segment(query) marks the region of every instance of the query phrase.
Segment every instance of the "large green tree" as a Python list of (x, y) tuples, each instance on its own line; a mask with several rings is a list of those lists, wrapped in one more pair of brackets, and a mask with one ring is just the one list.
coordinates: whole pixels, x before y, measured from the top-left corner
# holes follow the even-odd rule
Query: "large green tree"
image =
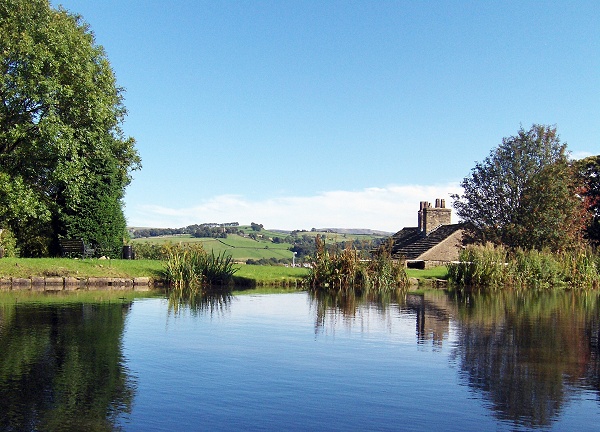
[(574, 163), (578, 174), (581, 187), (580, 193), (583, 198), (590, 215), (590, 221), (586, 231), (586, 237), (592, 244), (596, 246), (600, 245), (600, 155), (597, 155), (578, 160)]
[(0, 207), (5, 208), (0, 214), (0, 225), (10, 228), (16, 235), (24, 255), (38, 255), (55, 251), (59, 237), (75, 237), (90, 241), (103, 241), (102, 247), (115, 253), (122, 241), (124, 226), (122, 202), (125, 187), (129, 184), (131, 171), (140, 167), (140, 159), (133, 138), (124, 136), (121, 127), (126, 111), (122, 102), (122, 90), (117, 86), (115, 77), (102, 47), (95, 44), (94, 36), (82, 19), (62, 9), (53, 9), (47, 0), (3, 0), (0, 4), (0, 133)]
[(505, 138), (499, 146), (491, 151), (489, 156), (482, 162), (477, 164), (461, 184), (463, 191), (462, 195), (453, 195), (454, 205), (458, 215), (470, 228), (474, 241), (500, 243), (514, 248), (535, 249), (549, 248), (554, 251), (567, 249), (580, 245), (584, 225), (585, 211), (582, 200), (577, 194), (577, 180), (568, 157), (566, 144), (561, 142), (555, 127), (534, 125), (528, 130), (521, 128), (516, 135)]

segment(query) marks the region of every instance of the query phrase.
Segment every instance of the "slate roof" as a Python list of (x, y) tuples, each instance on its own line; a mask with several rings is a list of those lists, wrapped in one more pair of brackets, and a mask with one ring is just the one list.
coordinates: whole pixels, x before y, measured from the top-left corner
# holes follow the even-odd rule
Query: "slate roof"
[(448, 225), (442, 225), (426, 235), (416, 227), (404, 228), (392, 236), (393, 243), (391, 252), (393, 258), (400, 258), (404, 257), (407, 261), (417, 259), (426, 252), (443, 241), (462, 228), (462, 224), (450, 224)]

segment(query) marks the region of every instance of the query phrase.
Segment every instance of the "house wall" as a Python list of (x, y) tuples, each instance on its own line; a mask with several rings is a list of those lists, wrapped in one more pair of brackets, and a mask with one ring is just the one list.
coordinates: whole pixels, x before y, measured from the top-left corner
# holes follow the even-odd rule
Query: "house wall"
[(460, 251), (462, 248), (462, 241), (464, 230), (458, 230), (440, 243), (418, 257), (417, 260), (432, 261), (437, 261), (442, 263), (446, 263), (452, 261), (458, 261)]

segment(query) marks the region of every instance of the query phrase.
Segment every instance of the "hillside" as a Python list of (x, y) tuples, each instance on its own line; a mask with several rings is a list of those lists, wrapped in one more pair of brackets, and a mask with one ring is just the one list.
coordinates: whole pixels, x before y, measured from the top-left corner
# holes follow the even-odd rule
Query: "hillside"
[(165, 235), (137, 238), (132, 240), (133, 246), (140, 243), (162, 244), (167, 242), (174, 243), (199, 243), (208, 251), (213, 251), (216, 255), (225, 252), (232, 255), (233, 259), (239, 262), (266, 260), (282, 263), (292, 262), (294, 255), (293, 250), (297, 252), (296, 257), (300, 262), (304, 256), (312, 254), (314, 247), (314, 238), (318, 235), (325, 239), (326, 243), (331, 245), (351, 242), (357, 249), (370, 250), (372, 244), (386, 237), (371, 230), (347, 230), (353, 232), (333, 232), (333, 230), (289, 231), (262, 229), (258, 231), (249, 226), (238, 226), (236, 234), (228, 234), (222, 238), (206, 237), (196, 237), (190, 234)]

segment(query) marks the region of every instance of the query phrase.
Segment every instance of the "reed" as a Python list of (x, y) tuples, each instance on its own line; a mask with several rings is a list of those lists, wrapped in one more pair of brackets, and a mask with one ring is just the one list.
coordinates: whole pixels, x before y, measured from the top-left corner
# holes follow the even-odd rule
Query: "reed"
[(340, 250), (335, 249), (331, 251), (327, 250), (325, 243), (318, 235), (315, 239), (316, 251), (307, 280), (312, 290), (324, 290), (330, 292), (347, 292), (351, 291), (359, 293), (374, 291), (384, 292), (407, 286), (408, 280), (403, 263), (392, 260), (389, 250), (385, 250), (370, 260), (361, 260), (358, 251), (350, 246)]
[(576, 288), (597, 288), (600, 283), (600, 258), (590, 249), (586, 249), (553, 253), (548, 250), (529, 250), (517, 249), (512, 251), (502, 246), (484, 245), (486, 246), (470, 246), (461, 252), (459, 262), (449, 265), (448, 270), (449, 280), (454, 284), (460, 286), (483, 287), (508, 287), (542, 289), (565, 287)]
[(170, 248), (165, 265), (164, 276), (169, 285), (177, 287), (188, 286), (211, 285), (215, 284), (226, 285), (232, 281), (233, 275), (238, 269), (234, 265), (232, 257), (224, 252), (216, 255), (211, 250), (210, 254), (205, 251), (200, 244), (188, 244)]
[(459, 262), (450, 264), (448, 268), (448, 277), (450, 281), (457, 285), (464, 286), (478, 286), (485, 287), (504, 284), (506, 277), (506, 268), (507, 250), (502, 246), (495, 246), (491, 244), (479, 245), (470, 246), (460, 252)]

